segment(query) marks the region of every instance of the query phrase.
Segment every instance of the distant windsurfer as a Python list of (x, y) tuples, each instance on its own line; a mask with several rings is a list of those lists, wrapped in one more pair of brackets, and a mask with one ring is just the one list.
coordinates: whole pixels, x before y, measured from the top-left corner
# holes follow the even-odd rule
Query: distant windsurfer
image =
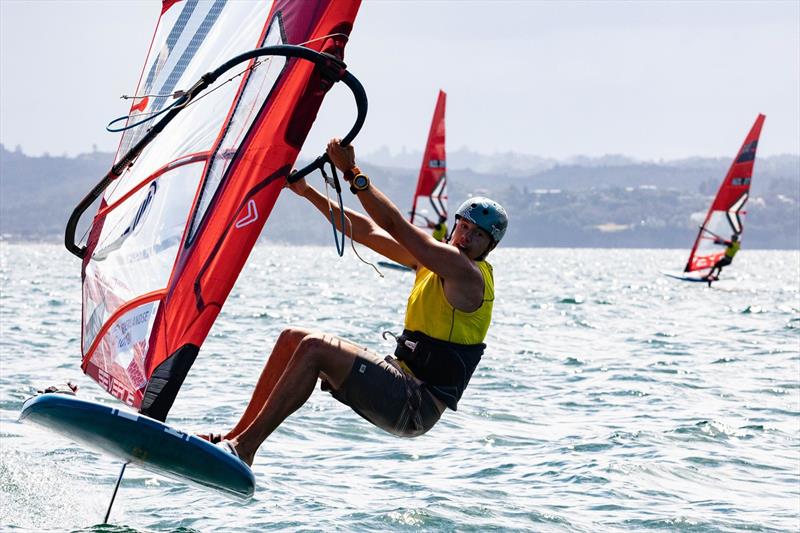
[(741, 247), (738, 234), (733, 234), (729, 242), (721, 238), (715, 238), (714, 244), (725, 245), (726, 247), (724, 254), (713, 266), (706, 278), (709, 288), (713, 282), (718, 280), (723, 267), (730, 265), (734, 257)]
[[(484, 351), (483, 342), (490, 324), (494, 295), (493, 269), (485, 259), (504, 236), (508, 221), (505, 210), (497, 203), (485, 198), (471, 198), (461, 205), (455, 215), (456, 224), (449, 243), (438, 242), (429, 234), (405, 220), (400, 211), (357, 167), (352, 146), (342, 147), (336, 138), (328, 144), (328, 153), (369, 216), (347, 209), (347, 232), (358, 242), (386, 257), (416, 270), (415, 282), (408, 299), (404, 333), (397, 338), (395, 356), (382, 356), (343, 338), (299, 328), (287, 328), (279, 336), (263, 370), (247, 407), (236, 426), (223, 437), (223, 445), (251, 465), (260, 445), (288, 417), (308, 400), (318, 380), (322, 379), (322, 388), (374, 425), (398, 436), (415, 437), (428, 431), (439, 419), (446, 408), (455, 409)], [(328, 204), (326, 197), (301, 180), (289, 186), (295, 193), (308, 200), (328, 218)]]
[(436, 240), (440, 242), (444, 242), (447, 236), (448, 227), (447, 226), (447, 217), (443, 215), (439, 215), (438, 222), (434, 222), (423, 215), (417, 215), (422, 217), (425, 221), (428, 228), (432, 230), (432, 237)]
[(446, 217), (440, 216), (438, 223), (435, 224), (432, 229), (433, 229), (432, 237), (436, 240), (443, 243), (447, 235), (447, 226)]

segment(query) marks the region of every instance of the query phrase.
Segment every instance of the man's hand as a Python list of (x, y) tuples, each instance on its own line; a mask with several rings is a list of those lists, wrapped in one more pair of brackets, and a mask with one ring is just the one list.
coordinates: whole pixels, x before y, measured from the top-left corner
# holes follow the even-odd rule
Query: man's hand
[(284, 187), (288, 188), (298, 195), (304, 197), (307, 191), (310, 187), (306, 182), (305, 177), (293, 183), (289, 183), (288, 179)]
[(332, 162), (337, 168), (343, 172), (345, 172), (355, 167), (355, 157), (353, 145), (341, 146), (341, 140), (337, 138), (332, 138), (327, 147), (327, 153)]

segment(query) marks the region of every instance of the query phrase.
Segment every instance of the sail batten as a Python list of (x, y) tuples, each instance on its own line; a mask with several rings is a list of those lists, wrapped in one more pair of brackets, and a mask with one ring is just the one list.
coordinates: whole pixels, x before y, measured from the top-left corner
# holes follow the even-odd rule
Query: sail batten
[(733, 235), (740, 235), (745, 230), (742, 219), (743, 209), (748, 199), (759, 138), (765, 118), (764, 114), (759, 114), (721, 184), (697, 235), (684, 271), (688, 272), (709, 269), (724, 255), (724, 247), (719, 246), (721, 242), (727, 240)]

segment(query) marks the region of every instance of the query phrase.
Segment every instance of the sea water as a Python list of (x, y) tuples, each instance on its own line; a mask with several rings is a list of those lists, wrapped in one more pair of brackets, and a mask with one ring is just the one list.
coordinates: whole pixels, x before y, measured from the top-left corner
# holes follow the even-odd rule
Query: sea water
[[(12, 531), (387, 531), (502, 531), (797, 531), (800, 526), (800, 252), (743, 250), (713, 287), (666, 278), (661, 269), (680, 270), (686, 259), (686, 250), (499, 249), (491, 255), (496, 281), (494, 320), (486, 341), (488, 348), (455, 413), (449, 410), (429, 433), (413, 440), (383, 433), (319, 390), (265, 442), (254, 461), (257, 491), (252, 501), (240, 502), (129, 466), (107, 527), (100, 526), (121, 464), (116, 460), (85, 449), (46, 430), (16, 421), (23, 403), (37, 389), (69, 378), (81, 386), (80, 397), (115, 404), (114, 400), (80, 372), (80, 263), (58, 245), (0, 243), (0, 527)], [(293, 247), (262, 244), (255, 248), (185, 382), (167, 422), (192, 433), (229, 429), (243, 410), (272, 345), (283, 327), (301, 326), (346, 337), (384, 354), (393, 351), (380, 332), (400, 330), (413, 274), (386, 269), (383, 279), (348, 251), (340, 260), (332, 247)]]

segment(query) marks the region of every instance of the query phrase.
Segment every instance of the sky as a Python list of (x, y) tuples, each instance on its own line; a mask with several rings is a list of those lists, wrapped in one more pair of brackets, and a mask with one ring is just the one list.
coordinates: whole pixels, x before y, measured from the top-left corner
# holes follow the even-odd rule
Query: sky
[[(562, 159), (577, 155), (621, 154), (643, 160), (667, 160), (699, 155), (728, 158), (735, 153), (759, 112), (767, 115), (758, 155), (800, 154), (800, 1), (740, 2), (363, 1), (345, 55), (349, 67), (366, 88), (371, 106), (366, 124), (354, 145), (362, 155), (386, 146), (393, 152), (423, 149), (439, 88), (447, 92), (447, 149), (466, 148), (485, 154), (514, 152)], [(73, 155), (94, 150), (115, 151), (120, 135), (105, 132), (105, 124), (129, 110), (119, 95), (133, 94), (160, 9), (160, 0), (36, 0), (0, 0), (0, 140), (9, 150), (20, 146), (26, 154)], [(355, 116), (351, 97), (345, 87), (336, 87), (329, 93), (302, 155), (320, 152), (328, 138), (346, 134)]]

